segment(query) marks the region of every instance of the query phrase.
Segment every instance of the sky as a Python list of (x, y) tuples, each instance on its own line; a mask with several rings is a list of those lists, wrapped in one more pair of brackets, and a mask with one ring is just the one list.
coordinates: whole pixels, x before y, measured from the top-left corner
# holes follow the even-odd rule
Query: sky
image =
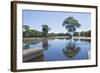
[(46, 24), (52, 29), (48, 32), (52, 33), (50, 32), (57, 33), (65, 33), (68, 31), (65, 29), (66, 28), (62, 26), (63, 22), (66, 18), (70, 16), (74, 17), (74, 19), (78, 20), (78, 21), (81, 25), (81, 27), (76, 29), (77, 32), (86, 31), (90, 30), (91, 28), (91, 14), (90, 13), (86, 13), (80, 12), (81, 13), (77, 12), (67, 12), (53, 11), (42, 11), (28, 10), (23, 10), (22, 20), (22, 24), (25, 25), (31, 26), (29, 27), (32, 29), (36, 29), (34, 30), (42, 31), (42, 25)]

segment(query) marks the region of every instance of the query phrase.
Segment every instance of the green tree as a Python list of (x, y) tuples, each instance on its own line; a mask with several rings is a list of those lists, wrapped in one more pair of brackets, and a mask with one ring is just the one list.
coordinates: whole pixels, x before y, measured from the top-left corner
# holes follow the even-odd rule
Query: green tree
[(29, 37), (29, 36), (30, 32), (29, 34), (30, 27), (27, 25), (23, 25), (23, 34), (25, 37)]
[(31, 28), (27, 25), (23, 25), (23, 30), (25, 31), (27, 31)]
[(91, 37), (91, 31), (89, 30), (90, 31), (86, 31), (85, 34), (86, 37)]
[(84, 34), (86, 33), (83, 31), (81, 33), (80, 31), (80, 36), (86, 36)]
[(73, 35), (73, 34), (76, 30), (76, 28), (79, 28), (81, 26), (79, 22), (77, 20), (70, 16), (71, 17), (66, 18), (63, 23), (63, 25), (70, 34), (71, 39)]
[(73, 36), (79, 36), (79, 32), (75, 32), (74, 31)]
[(50, 32), (50, 27), (49, 29), (48, 25), (44, 24), (46, 25), (42, 25), (42, 30), (44, 38), (45, 37), (47, 37), (49, 30)]
[(88, 33), (88, 37), (91, 37), (91, 30), (89, 30)]
[(91, 30), (87, 30), (89, 31), (84, 31), (80, 32), (80, 36), (87, 37), (91, 37)]

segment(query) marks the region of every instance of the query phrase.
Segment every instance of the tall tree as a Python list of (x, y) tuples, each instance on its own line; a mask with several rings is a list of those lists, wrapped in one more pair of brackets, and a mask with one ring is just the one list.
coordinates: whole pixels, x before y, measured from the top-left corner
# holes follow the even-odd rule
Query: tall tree
[(78, 28), (81, 26), (79, 22), (77, 20), (70, 16), (71, 17), (66, 18), (63, 23), (63, 25), (70, 34), (70, 37), (72, 37), (74, 32), (75, 32), (77, 27)]
[(49, 25), (44, 24), (46, 25), (42, 25), (42, 30), (44, 38), (45, 37), (47, 37), (47, 35), (50, 30), (51, 29), (47, 26)]

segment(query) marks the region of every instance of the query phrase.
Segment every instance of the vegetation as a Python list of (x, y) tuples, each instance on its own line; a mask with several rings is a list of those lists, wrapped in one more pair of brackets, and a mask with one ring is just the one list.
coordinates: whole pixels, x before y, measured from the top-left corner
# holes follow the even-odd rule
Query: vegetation
[(52, 37), (55, 36), (70, 36), (70, 34), (68, 33), (48, 33), (48, 36)]
[(70, 16), (71, 17), (66, 18), (63, 23), (63, 25), (70, 34), (70, 37), (72, 37), (74, 32), (77, 30), (75, 29), (80, 27), (80, 24), (77, 20)]
[(27, 37), (25, 38), (32, 37), (42, 37), (41, 34), (42, 36), (42, 32), (36, 30), (30, 29), (31, 28), (27, 25), (24, 25), (23, 28), (23, 37)]
[(30, 35), (29, 31), (30, 27), (28, 25), (24, 25), (23, 28), (24, 31), (23, 34), (25, 37), (29, 37), (29, 33)]
[(46, 25), (42, 25), (42, 30), (43, 34), (42, 32), (43, 36), (43, 37), (47, 37), (48, 35), (48, 31), (50, 31), (50, 27), (49, 29), (48, 25), (44, 24)]
[(88, 31), (76, 32), (73, 33), (73, 36), (77, 36), (86, 37), (91, 37), (91, 30), (88, 30)]
[(42, 30), (42, 31), (35, 30), (30, 28), (31, 27), (27, 25), (23, 25), (23, 37), (27, 38), (32, 37), (47, 37), (60, 36), (71, 36), (69, 37), (76, 36), (89, 37), (91, 37), (91, 30), (79, 32), (76, 32), (76, 28), (79, 28), (81, 26), (77, 20), (72, 17), (69, 17), (65, 19), (63, 23), (63, 25), (68, 32), (66, 33), (55, 33), (51, 32), (53, 33), (47, 33), (52, 29), (46, 24), (45, 24), (41, 26)]
[(80, 32), (80, 36), (87, 37), (91, 37), (91, 31), (89, 29), (88, 31), (84, 31)]
[(80, 36), (80, 33), (79, 32), (75, 32), (74, 31), (73, 36)]

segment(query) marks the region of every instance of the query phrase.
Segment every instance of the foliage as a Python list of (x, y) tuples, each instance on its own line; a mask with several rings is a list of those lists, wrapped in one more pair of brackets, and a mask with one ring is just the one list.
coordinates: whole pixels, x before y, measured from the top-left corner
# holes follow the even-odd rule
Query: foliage
[(23, 28), (24, 29), (23, 33), (23, 37), (28, 37), (26, 38), (31, 37), (41, 37), (42, 33), (42, 32), (36, 30), (30, 29), (31, 28), (27, 25), (24, 25)]
[(23, 27), (24, 31), (27, 31), (31, 28), (27, 25), (24, 25)]
[(70, 16), (71, 17), (66, 18), (63, 23), (63, 25), (70, 34), (72, 33), (72, 34), (76, 31), (77, 30), (75, 29), (80, 27), (80, 24), (77, 20)]
[[(70, 36), (70, 33), (55, 33), (51, 32), (53, 33), (47, 33), (51, 30), (50, 29), (48, 25), (42, 25), (42, 31), (35, 30), (33, 29), (29, 29), (31, 28), (27, 25), (24, 25), (23, 28), (23, 37), (29, 38), (30, 37), (45, 37), (49, 36), (47, 37), (60, 36)], [(74, 30), (73, 35), (74, 36), (79, 36), (86, 37), (90, 37), (91, 35), (91, 30), (87, 30), (89, 31), (76, 32)], [(63, 25), (67, 27), (67, 24), (65, 24)], [(71, 28), (67, 28), (69, 31), (70, 29)], [(75, 29), (76, 31), (76, 27), (75, 25)], [(69, 27), (69, 23), (68, 26)], [(72, 25), (72, 24), (71, 23), (71, 25)], [(74, 24), (73, 23), (73, 25), (74, 25)], [(77, 24), (77, 26), (78, 26), (78, 25)], [(79, 26), (80, 26), (80, 25), (79, 24)], [(70, 32), (71, 32), (72, 31), (70, 31)]]
[(45, 36), (46, 38), (49, 30), (50, 32), (50, 27), (49, 29), (48, 25), (44, 24), (46, 25), (42, 25), (42, 30), (44, 38)]
[(70, 36), (70, 34), (68, 33), (48, 33), (48, 36), (53, 36), (51, 37), (56, 36)]
[(73, 36), (79, 36), (79, 32), (75, 32), (74, 31)]
[(80, 32), (80, 36), (87, 37), (91, 37), (91, 30), (87, 30), (89, 31), (84, 31)]
[(23, 28), (23, 32), (26, 37), (30, 37), (29, 36), (30, 32), (29, 34), (30, 27), (28, 25), (24, 25)]

